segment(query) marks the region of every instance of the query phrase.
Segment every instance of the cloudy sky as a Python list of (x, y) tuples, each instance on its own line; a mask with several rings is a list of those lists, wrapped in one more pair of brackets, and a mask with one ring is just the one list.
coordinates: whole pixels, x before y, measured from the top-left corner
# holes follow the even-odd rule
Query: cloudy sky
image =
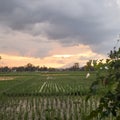
[(120, 33), (120, 0), (0, 0), (0, 55), (2, 56), (2, 60), (0, 61), (0, 65), (16, 66), (23, 65), (30, 63), (41, 66), (44, 65), (54, 67), (58, 67), (67, 66), (71, 65), (76, 62), (79, 62), (81, 66), (90, 59), (106, 58), (108, 53), (114, 46), (118, 37), (117, 37)]

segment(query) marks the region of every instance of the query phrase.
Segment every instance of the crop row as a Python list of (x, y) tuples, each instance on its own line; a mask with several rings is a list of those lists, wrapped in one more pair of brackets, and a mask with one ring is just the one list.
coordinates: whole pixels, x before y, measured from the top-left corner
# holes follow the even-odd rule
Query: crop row
[[(36, 77), (31, 77), (20, 81), (15, 84), (14, 84), (9, 87), (8, 87), (2, 91), (5, 95), (18, 96), (16, 95), (20, 96), (31, 95), (29, 96), (33, 95), (37, 96), (38, 95), (80, 95), (87, 94), (89, 87), (88, 85), (83, 84), (83, 80), (79, 80), (77, 77), (76, 80), (71, 79), (72, 77), (68, 78), (70, 77), (65, 78), (64, 76), (64, 78), (60, 77), (56, 78), (58, 77), (49, 77), (49, 78), (45, 76), (36, 76), (38, 77), (34, 76)], [(90, 83), (92, 82), (88, 81), (90, 85)]]
[[(73, 97), (34, 97), (18, 98), (18, 97), (13, 99), (11, 98), (4, 100), (6, 101), (2, 100), (0, 102), (0, 108), (1, 106), (0, 113), (0, 119), (7, 120), (16, 120), (14, 119), (21, 120), (59, 120), (84, 120), (86, 116), (87, 115), (89, 114), (91, 110), (96, 108), (98, 105), (98, 98), (92, 98), (88, 101), (86, 102), (84, 97), (75, 97), (71, 96)], [(113, 120), (113, 118), (111, 115), (108, 120)], [(95, 120), (97, 120), (96, 118)], [(98, 117), (99, 119), (99, 116)]]

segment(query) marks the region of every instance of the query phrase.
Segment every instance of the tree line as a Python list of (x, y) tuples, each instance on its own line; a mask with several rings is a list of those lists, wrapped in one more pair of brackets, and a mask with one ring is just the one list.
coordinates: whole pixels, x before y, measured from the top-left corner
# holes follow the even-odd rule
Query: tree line
[(0, 72), (28, 72), (26, 71), (32, 72), (37, 71), (35, 72), (40, 71), (55, 71), (58, 69), (50, 67), (49, 68), (45, 66), (34, 66), (33, 64), (29, 63), (28, 64), (24, 66), (14, 67), (7, 67), (9, 66), (0, 67)]
[(0, 72), (25, 72), (29, 71), (30, 72), (45, 71), (87, 71), (85, 70), (94, 71), (95, 70), (93, 66), (91, 64), (91, 60), (90, 60), (86, 63), (87, 64), (82, 67), (79, 66), (79, 63), (74, 63), (71, 67), (65, 68), (58, 68), (48, 67), (44, 65), (45, 66), (36, 66), (30, 63), (28, 63), (28, 64), (24, 66), (14, 67), (7, 67), (9, 66), (0, 67)]

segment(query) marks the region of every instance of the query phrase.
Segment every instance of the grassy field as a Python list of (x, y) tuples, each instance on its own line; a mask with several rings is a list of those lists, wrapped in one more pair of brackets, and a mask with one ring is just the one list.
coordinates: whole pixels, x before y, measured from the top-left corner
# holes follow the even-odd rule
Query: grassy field
[[(67, 72), (63, 71), (65, 72), (35, 72), (13, 73), (1, 73), (0, 76), (0, 120), (85, 120), (85, 116), (98, 106), (99, 95), (91, 97), (86, 103), (85, 98), (87, 94), (88, 94), (90, 85), (94, 81), (96, 76), (95, 72), (90, 72), (90, 77), (86, 79), (86, 72), (75, 71), (73, 72), (71, 71)], [(112, 116), (110, 118), (106, 120), (113, 120)], [(101, 94), (103, 90), (104, 92), (104, 86), (101, 91)]]

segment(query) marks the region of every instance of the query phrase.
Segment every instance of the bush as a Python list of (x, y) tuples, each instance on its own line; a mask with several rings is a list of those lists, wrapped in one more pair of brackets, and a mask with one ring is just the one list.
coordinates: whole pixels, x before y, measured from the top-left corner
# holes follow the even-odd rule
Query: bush
[[(97, 89), (94, 89), (96, 85), (98, 86), (100, 85), (101, 77), (102, 79), (107, 81), (105, 85), (109, 87), (109, 90), (101, 97), (98, 108), (97, 109), (92, 111), (88, 117), (87, 115), (87, 120), (94, 118), (98, 118), (98, 115), (100, 120), (104, 118), (108, 117), (112, 114), (113, 117), (114, 115), (115, 120), (120, 120), (120, 47), (117, 51), (115, 47), (114, 46), (114, 50), (110, 51), (109, 57), (110, 58), (106, 60), (106, 63), (103, 63), (102, 60), (94, 66), (97, 70), (97, 78), (95, 82), (91, 85), (90, 90), (91, 90), (89, 96), (88, 95), (87, 99), (91, 96), (94, 91), (97, 91)], [(103, 75), (102, 72), (103, 74), (102, 70), (107, 71), (106, 74)], [(102, 68), (101, 70), (99, 69)]]

